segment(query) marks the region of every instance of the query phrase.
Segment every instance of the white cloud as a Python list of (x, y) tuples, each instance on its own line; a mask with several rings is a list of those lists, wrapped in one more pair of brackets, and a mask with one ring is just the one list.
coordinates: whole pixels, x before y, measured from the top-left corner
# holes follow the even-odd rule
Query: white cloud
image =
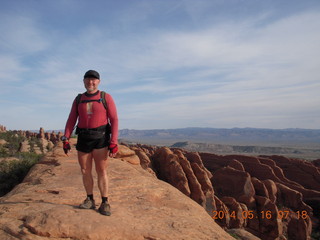
[(36, 52), (43, 50), (48, 47), (48, 43), (45, 37), (40, 33), (43, 33), (39, 29), (35, 21), (32, 17), (18, 16), (12, 16), (8, 14), (3, 14), (2, 12), (0, 27), (0, 31), (3, 33), (0, 38), (2, 51), (3, 50), (7, 52), (19, 54), (19, 55), (28, 54)]
[(21, 80), (21, 76), (23, 72), (27, 70), (26, 67), (24, 67), (20, 61), (20, 59), (12, 55), (0, 55), (0, 82), (2, 85), (2, 90), (6, 90), (7, 84), (4, 83), (10, 83), (14, 82), (15, 83), (20, 80)]

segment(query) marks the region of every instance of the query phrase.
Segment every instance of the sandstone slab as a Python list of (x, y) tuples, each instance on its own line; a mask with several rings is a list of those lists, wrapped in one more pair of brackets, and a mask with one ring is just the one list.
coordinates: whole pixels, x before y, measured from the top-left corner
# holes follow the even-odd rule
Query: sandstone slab
[[(187, 197), (177, 189), (166, 183), (157, 179), (150, 173), (142, 169), (140, 165), (134, 165), (118, 159), (110, 159), (108, 171), (110, 183), (110, 200), (112, 215), (108, 217), (101, 215), (94, 210), (81, 210), (76, 206), (84, 200), (85, 194), (81, 181), (80, 169), (76, 159), (76, 151), (72, 151), (67, 158), (59, 148), (50, 155), (47, 155), (43, 162), (35, 165), (23, 183), (19, 185), (12, 191), (0, 199), (0, 239), (109, 239), (148, 240), (165, 239), (233, 239), (230, 235), (220, 228), (199, 204)], [(97, 206), (100, 202), (96, 186), (94, 192)]]

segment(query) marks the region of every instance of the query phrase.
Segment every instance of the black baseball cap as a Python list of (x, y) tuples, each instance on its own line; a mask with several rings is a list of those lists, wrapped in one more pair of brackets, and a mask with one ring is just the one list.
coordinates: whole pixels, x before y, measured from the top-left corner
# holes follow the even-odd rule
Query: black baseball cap
[(100, 79), (100, 76), (98, 72), (94, 70), (89, 70), (85, 73), (84, 78), (95, 78)]

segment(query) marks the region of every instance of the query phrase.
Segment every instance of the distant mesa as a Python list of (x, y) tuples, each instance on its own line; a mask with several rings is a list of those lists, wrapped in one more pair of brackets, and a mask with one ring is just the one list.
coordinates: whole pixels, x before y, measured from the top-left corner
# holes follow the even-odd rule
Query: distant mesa
[(186, 142), (177, 142), (170, 146), (173, 148), (183, 148), (187, 146), (188, 146), (189, 142), (185, 141)]
[(232, 142), (233, 144), (240, 143), (280, 143), (320, 143), (320, 129), (271, 129), (249, 128), (233, 128), (229, 129), (221, 128), (182, 128), (178, 129), (164, 129), (142, 130), (136, 130), (124, 129), (119, 131), (120, 138), (131, 140), (147, 141), (162, 140), (178, 142), (182, 142), (186, 141), (193, 142), (197, 141), (212, 142), (228, 143)]

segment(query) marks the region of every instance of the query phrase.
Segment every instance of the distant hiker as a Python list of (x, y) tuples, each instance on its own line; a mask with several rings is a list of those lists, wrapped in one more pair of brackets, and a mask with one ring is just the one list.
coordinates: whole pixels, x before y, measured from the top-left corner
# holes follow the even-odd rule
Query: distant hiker
[(81, 169), (84, 187), (88, 196), (79, 207), (82, 209), (95, 209), (95, 202), (93, 196), (93, 189), (94, 183), (92, 173), (93, 160), (95, 162), (95, 166), (98, 178), (98, 187), (100, 191), (102, 202), (98, 210), (102, 215), (111, 215), (110, 206), (108, 202), (108, 182), (107, 169), (108, 155), (114, 158), (118, 150), (118, 119), (116, 107), (113, 99), (110, 94), (97, 90), (100, 83), (100, 76), (98, 72), (94, 70), (90, 70), (85, 73), (83, 81), (87, 91), (77, 96), (73, 102), (71, 110), (65, 128), (65, 132), (62, 138), (64, 151), (67, 154), (70, 149), (70, 145), (68, 141), (73, 131), (75, 125), (78, 119), (76, 131), (78, 138), (76, 146), (78, 153), (78, 159)]

